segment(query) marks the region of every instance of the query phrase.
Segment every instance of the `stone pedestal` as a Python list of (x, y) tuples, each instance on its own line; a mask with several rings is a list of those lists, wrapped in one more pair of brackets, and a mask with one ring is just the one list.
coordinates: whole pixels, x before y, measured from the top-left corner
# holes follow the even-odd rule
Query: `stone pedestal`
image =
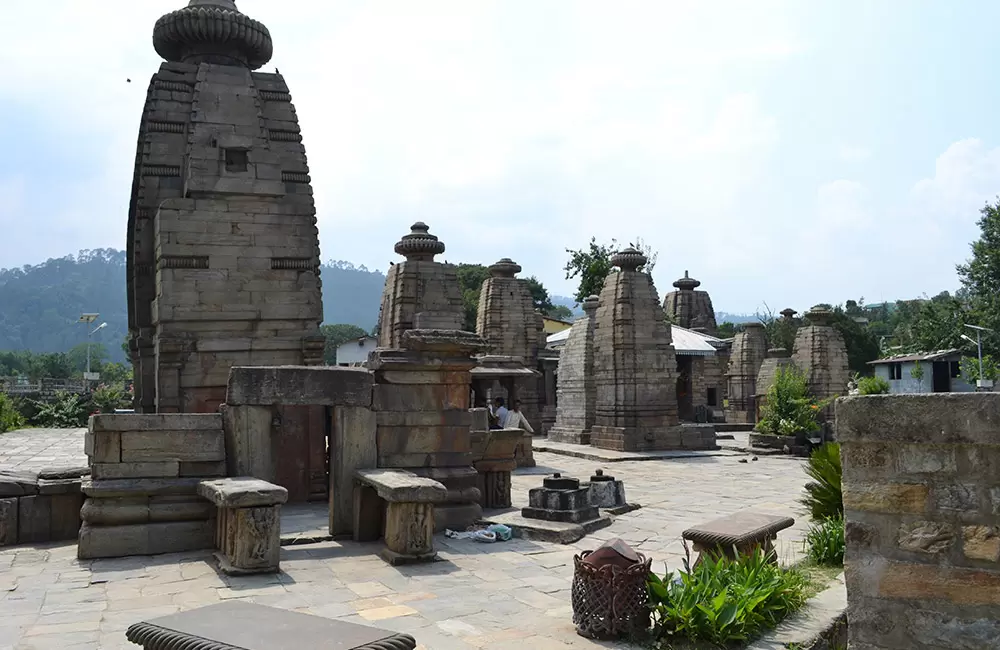
[(287, 501), (288, 493), (284, 488), (257, 479), (247, 478), (227, 478), (199, 482), (198, 493), (217, 507), (216, 528), (216, 557), (222, 572), (231, 575), (240, 575), (278, 572), (280, 559), (280, 506)]
[(589, 504), (605, 509), (615, 509), (627, 506), (623, 482), (603, 473), (599, 468), (590, 479), (589, 490)]
[(522, 516), (529, 519), (537, 519), (577, 524), (596, 519), (599, 515), (598, 508), (590, 504), (589, 489), (581, 486), (579, 479), (561, 476), (557, 473), (543, 480), (543, 487), (529, 489), (529, 506), (522, 509)]
[(485, 508), (505, 508), (511, 506), (511, 471), (516, 468), (515, 448), (522, 443), (526, 433), (519, 429), (486, 430), (475, 430), (471, 431), (473, 465), (478, 473), (478, 487), (481, 498), (480, 504)]
[(597, 310), (594, 337), (594, 380), (597, 390), (597, 402), (590, 442), (593, 446), (621, 451), (653, 451), (678, 447), (679, 436), (671, 436), (668, 429), (677, 425), (677, 394), (675, 380), (677, 361), (669, 330), (650, 274), (638, 270), (646, 264), (646, 256), (632, 248), (628, 248), (612, 256), (611, 262), (620, 269), (605, 280)]
[(594, 371), (594, 339), (595, 317), (599, 300), (598, 296), (588, 296), (582, 305), (586, 316), (574, 322), (560, 355), (558, 371), (556, 422), (548, 432), (548, 438), (553, 441), (577, 444), (590, 444), (590, 429), (595, 424), (596, 390)]
[(470, 396), (471, 370), (476, 364), (473, 354), (482, 350), (484, 343), (476, 334), (454, 330), (410, 330), (402, 334), (400, 348), (375, 350), (370, 356), (368, 366), (374, 373), (373, 408), (376, 412), (376, 442), (377, 464), (379, 468), (408, 470), (414, 474), (438, 481), (447, 488), (447, 499), (435, 508), (435, 529), (465, 529), (481, 516), (478, 474), (472, 463)]

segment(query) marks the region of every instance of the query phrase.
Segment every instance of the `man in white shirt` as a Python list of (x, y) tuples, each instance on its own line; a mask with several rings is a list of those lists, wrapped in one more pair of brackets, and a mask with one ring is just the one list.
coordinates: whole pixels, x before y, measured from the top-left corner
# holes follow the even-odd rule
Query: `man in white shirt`
[(503, 428), (508, 429), (514, 428), (521, 429), (533, 434), (533, 429), (524, 416), (520, 411), (520, 400), (514, 400), (512, 407), (507, 413), (506, 417), (503, 421)]
[(505, 425), (506, 419), (510, 411), (505, 407), (504, 397), (496, 397), (494, 400), (493, 414), (496, 418), (498, 424), (502, 429)]

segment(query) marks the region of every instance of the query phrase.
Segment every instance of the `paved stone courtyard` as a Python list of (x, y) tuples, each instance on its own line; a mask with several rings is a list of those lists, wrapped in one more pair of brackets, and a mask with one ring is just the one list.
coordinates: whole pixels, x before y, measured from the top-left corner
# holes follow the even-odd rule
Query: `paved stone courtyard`
[[(576, 636), (571, 623), (570, 588), (573, 554), (618, 536), (654, 558), (654, 570), (677, 569), (683, 555), (680, 531), (691, 525), (748, 507), (796, 515), (798, 522), (779, 536), (779, 552), (785, 563), (798, 557), (807, 520), (797, 502), (806, 479), (801, 460), (762, 457), (756, 462), (739, 463), (740, 455), (606, 463), (537, 452), (538, 467), (514, 473), (514, 505), (526, 504), (528, 489), (539, 484), (543, 475), (556, 471), (586, 479), (599, 467), (624, 480), (629, 501), (643, 505), (639, 510), (617, 517), (613, 525), (570, 546), (520, 540), (489, 544), (435, 537), (442, 561), (427, 565), (390, 567), (374, 555), (381, 545), (334, 541), (283, 547), (280, 575), (230, 578), (214, 571), (210, 552), (78, 562), (74, 543), (0, 548), (0, 649), (137, 647), (125, 641), (124, 629), (141, 620), (235, 598), (414, 634), (421, 649), (440, 650), (484, 648), (515, 642), (531, 649), (606, 647), (630, 647), (622, 643), (598, 643)], [(82, 434), (50, 431), (39, 434), (50, 443), (26, 439), (26, 434), (0, 435), (0, 467), (15, 459), (24, 469), (39, 461), (26, 450), (36, 448), (45, 465), (60, 464), (58, 448), (70, 455), (82, 451)], [(326, 515), (322, 503), (290, 510), (300, 527), (309, 528), (309, 516), (321, 527)]]

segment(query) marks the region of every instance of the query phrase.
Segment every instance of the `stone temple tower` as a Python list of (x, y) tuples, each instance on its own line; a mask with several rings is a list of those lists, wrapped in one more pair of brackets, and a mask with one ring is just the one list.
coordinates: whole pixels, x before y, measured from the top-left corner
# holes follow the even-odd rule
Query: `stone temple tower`
[(254, 72), (272, 58), (272, 42), (267, 27), (239, 12), (233, 0), (192, 0), (188, 6), (161, 17), (153, 29), (153, 46), (165, 61), (151, 79), (140, 126), (129, 212), (127, 280), (130, 352), (134, 366), (137, 412), (212, 412), (224, 399), (231, 365), (309, 365), (322, 363), (323, 339), (318, 329), (323, 317), (315, 210), (302, 137), (287, 85), (279, 74)]
[(595, 318), (594, 345), (594, 378), (596, 389), (595, 425), (591, 429), (590, 445), (623, 451), (640, 451), (679, 448), (682, 444), (680, 431), (670, 431), (678, 425), (676, 387), (676, 361), (670, 328), (667, 324), (651, 277), (638, 269), (646, 264), (646, 256), (633, 248), (627, 248), (614, 255), (610, 262), (621, 270), (608, 276), (601, 292)]
[(414, 329), (462, 330), (464, 323), (464, 308), (459, 281), (454, 266), (435, 261), (434, 257), (445, 252), (445, 244), (429, 232), (429, 227), (420, 221), (411, 226), (411, 232), (394, 245), (395, 252), (405, 257), (405, 261), (393, 265), (389, 268), (383, 293), (378, 326), (378, 347), (383, 348), (400, 348), (403, 332)]
[(749, 424), (756, 424), (757, 410), (755, 397), (757, 393), (756, 384), (758, 374), (767, 355), (767, 344), (765, 326), (756, 320), (745, 324), (743, 331), (735, 336), (727, 373), (727, 381), (728, 407), (725, 412), (727, 422)]
[(542, 315), (535, 311), (528, 281), (516, 277), (522, 267), (508, 258), (504, 258), (489, 267), (490, 277), (484, 281), (481, 289), (477, 315), (477, 333), (489, 343), (491, 354), (510, 356), (530, 368), (537, 366), (539, 347), (545, 346)]
[(794, 343), (792, 358), (795, 364), (806, 376), (810, 393), (818, 399), (826, 399), (847, 393), (847, 384), (850, 379), (849, 361), (843, 336), (832, 324), (833, 312), (823, 307), (815, 306), (805, 314), (808, 324), (798, 330)]
[(688, 271), (685, 271), (684, 276), (672, 284), (677, 290), (669, 293), (665, 296), (663, 306), (665, 314), (677, 325), (684, 328), (700, 330), (713, 335), (717, 329), (716, 317), (710, 296), (706, 291), (695, 290), (701, 285), (700, 281), (689, 277)]
[(579, 444), (590, 444), (590, 430), (595, 421), (596, 391), (594, 380), (594, 345), (595, 315), (600, 297), (593, 295), (586, 298), (581, 305), (586, 315), (574, 322), (560, 356), (558, 369), (557, 410), (556, 422), (548, 433), (549, 440)]

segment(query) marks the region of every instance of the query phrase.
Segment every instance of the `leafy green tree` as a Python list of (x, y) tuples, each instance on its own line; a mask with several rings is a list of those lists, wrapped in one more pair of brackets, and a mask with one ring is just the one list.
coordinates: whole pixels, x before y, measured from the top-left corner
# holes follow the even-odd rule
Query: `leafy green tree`
[(721, 339), (726, 339), (734, 337), (739, 332), (743, 329), (742, 325), (727, 321), (720, 324), (719, 325), (716, 330), (716, 336)]
[(1000, 377), (1000, 366), (991, 355), (984, 354), (982, 360), (983, 376), (980, 378), (979, 361), (978, 357), (963, 357), (960, 362), (960, 372), (965, 382), (971, 385), (975, 385), (978, 380), (983, 379), (997, 381)]
[(527, 277), (527, 283), (532, 297), (534, 308), (547, 315), (554, 307), (547, 290), (535, 276)]
[(563, 321), (570, 322), (573, 318), (573, 311), (564, 305), (556, 305), (547, 311), (546, 315), (550, 318)]
[(367, 336), (368, 334), (363, 328), (350, 324), (334, 324), (320, 326), (320, 331), (326, 338), (324, 352), (324, 363), (328, 365), (336, 365), (336, 358), (337, 348), (344, 343)]
[[(1000, 332), (1000, 196), (995, 204), (987, 203), (980, 211), (981, 216), (977, 223), (980, 228), (980, 237), (971, 244), (972, 256), (965, 264), (958, 265), (957, 269), (963, 288), (968, 293), (973, 323)], [(995, 355), (1000, 353), (1000, 346), (997, 335), (984, 337), (983, 343), (984, 351)]]
[[(81, 343), (72, 347), (66, 355), (73, 370), (74, 374), (81, 374), (86, 371), (87, 367), (88, 343)], [(92, 371), (98, 371), (101, 367), (108, 359), (109, 355), (106, 347), (101, 343), (94, 342), (89, 345), (90, 353), (91, 367)]]
[(133, 369), (130, 363), (109, 362), (104, 364), (100, 367), (101, 381), (106, 384), (117, 386), (123, 386), (133, 380)]
[(579, 285), (574, 298), (580, 304), (590, 295), (599, 295), (605, 280), (612, 270), (611, 258), (618, 248), (616, 240), (612, 239), (610, 244), (597, 244), (596, 236), (591, 238), (588, 248), (579, 250), (565, 249), (571, 256), (564, 268), (566, 279), (573, 279), (579, 277)]
[(458, 264), (456, 270), (462, 293), (464, 312), (464, 330), (472, 332), (476, 331), (476, 326), (479, 298), (483, 282), (489, 277), (489, 272), (486, 266), (479, 264)]

